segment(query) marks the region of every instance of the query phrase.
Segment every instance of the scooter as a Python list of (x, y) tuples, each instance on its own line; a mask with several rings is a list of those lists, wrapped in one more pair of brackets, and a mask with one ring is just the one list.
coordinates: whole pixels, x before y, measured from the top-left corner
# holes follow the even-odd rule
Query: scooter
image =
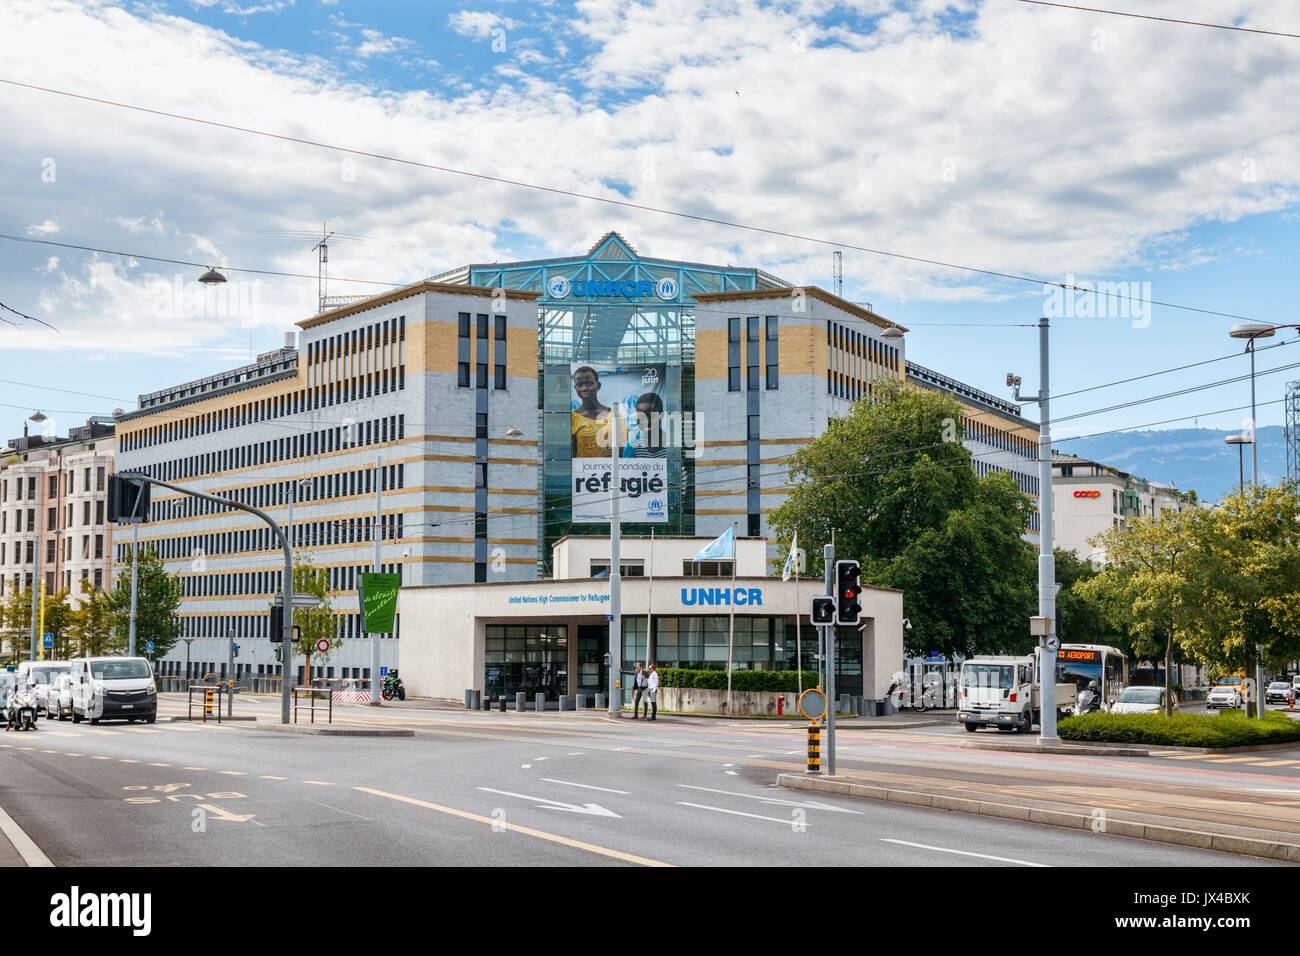
[(36, 730), (36, 701), (33, 693), (30, 689), (14, 690), (10, 696), (6, 712), (7, 724), (8, 729), (17, 730)]
[(381, 690), (381, 695), (384, 700), (391, 700), (395, 697), (403, 701), (407, 698), (404, 686), (398, 674), (397, 670), (392, 670), (385, 678)]
[(1085, 690), (1078, 697), (1078, 714), (1098, 713), (1101, 712), (1101, 700), (1100, 696), (1097, 692), (1090, 690)]

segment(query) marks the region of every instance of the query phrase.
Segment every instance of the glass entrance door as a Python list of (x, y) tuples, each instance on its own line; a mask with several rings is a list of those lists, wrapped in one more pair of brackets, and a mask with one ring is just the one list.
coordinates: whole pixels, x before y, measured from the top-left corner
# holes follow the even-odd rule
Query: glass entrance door
[(604, 658), (608, 649), (609, 636), (608, 625), (579, 625), (577, 629), (578, 649), (578, 692), (586, 694), (608, 693), (609, 671)]

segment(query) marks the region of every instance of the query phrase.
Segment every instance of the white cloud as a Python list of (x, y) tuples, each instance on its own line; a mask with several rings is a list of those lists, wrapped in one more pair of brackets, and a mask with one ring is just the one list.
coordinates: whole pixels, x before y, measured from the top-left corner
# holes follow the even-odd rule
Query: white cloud
[(458, 33), (478, 39), (485, 39), (491, 36), (494, 30), (512, 28), (516, 25), (514, 21), (491, 12), (483, 11), (459, 11), (448, 16), (448, 24)]
[(45, 264), (40, 270), (42, 275), (49, 275), (57, 271), (60, 261), (59, 257), (55, 256), (51, 256), (47, 260)]
[[(870, 32), (838, 12), (820, 22), (831, 1), (798, 3), (582, 0), (551, 43), (569, 48), (573, 74), (549, 80), (511, 57), (491, 88), (453, 81), (426, 91), (377, 92), (342, 78), (335, 63), (260, 46), (205, 27), (203, 50), (194, 47), (195, 24), (178, 17), (60, 0), (12, 0), (0, 7), (0, 56), (14, 75), (41, 75), (50, 86), (606, 197), (663, 207), (917, 256), (1051, 278), (1174, 268), (1233, 254), (1229, 248), (1160, 241), (1204, 223), (1290, 207), (1300, 195), (1300, 121), (1276, 107), (1300, 81), (1300, 48), (1195, 29), (1163, 25), (986, 2), (954, 33), (944, 32), (937, 2), (893, 11)], [(259, 230), (316, 230), (323, 218), (343, 232), (399, 239), (405, 246), (339, 242), (331, 254), (331, 295), (373, 291), (343, 277), (407, 281), (461, 264), (529, 254), (574, 252), (609, 228), (620, 229), (644, 254), (761, 266), (791, 280), (829, 283), (829, 248), (515, 188), (0, 87), (11, 143), (0, 159), (6, 213), (29, 223), (58, 224), (72, 241), (120, 248), (127, 228), (136, 253), (310, 274), (311, 279), (268, 279), (262, 294), (263, 322), (282, 329), (315, 311), (315, 261), (307, 244), (250, 238)], [(58, 269), (72, 283), (45, 289), (63, 324), (110, 350), (152, 350), (184, 340), (139, 318), (147, 271), (77, 256)], [(995, 280), (849, 250), (844, 258), (850, 286), (871, 290), (870, 297), (941, 301), (998, 299), (1013, 294)], [(526, 29), (495, 13), (461, 11), (446, 21), (460, 35), (486, 39), (493, 29)], [(390, 54), (411, 41), (366, 30), (356, 57)], [(1146, 12), (1207, 19), (1209, 3), (1157, 0)], [(214, 349), (227, 347), (231, 329), (190, 323), (184, 333)], [(58, 183), (36, 186), (29, 156), (58, 158)], [(857, 4), (864, 17), (889, 11), (885, 0)], [(1267, 10), (1260, 0), (1242, 0), (1243, 16)], [(49, 250), (30, 252), (29, 280)]]
[(26, 230), (28, 235), (32, 236), (45, 237), (58, 234), (60, 230), (58, 224), (48, 218), (44, 222), (37, 224), (27, 226)]

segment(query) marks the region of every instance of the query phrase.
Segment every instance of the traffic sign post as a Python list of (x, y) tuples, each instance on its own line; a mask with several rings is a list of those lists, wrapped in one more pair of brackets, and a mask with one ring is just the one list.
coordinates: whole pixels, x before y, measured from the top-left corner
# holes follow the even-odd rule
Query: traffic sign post
[(43, 647), (46, 649), (53, 649), (53, 633), (45, 633), (43, 636)]

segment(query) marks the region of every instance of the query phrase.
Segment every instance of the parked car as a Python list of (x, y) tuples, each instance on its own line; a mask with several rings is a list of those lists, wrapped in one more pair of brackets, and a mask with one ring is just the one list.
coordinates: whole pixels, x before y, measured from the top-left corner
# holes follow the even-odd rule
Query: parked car
[(72, 718), (72, 677), (70, 669), (56, 675), (46, 694), (47, 717), (52, 717), (60, 721)]
[(1266, 691), (1266, 703), (1291, 703), (1294, 699), (1294, 692), (1291, 683), (1284, 681), (1275, 681), (1268, 684)]
[[(1121, 714), (1126, 713), (1163, 713), (1165, 706), (1165, 687), (1128, 687), (1123, 690), (1111, 708), (1111, 713)], [(1173, 709), (1178, 710), (1176, 694), (1173, 699)]]
[(1207, 709), (1236, 708), (1242, 707), (1242, 695), (1239, 687), (1235, 685), (1225, 685), (1221, 684), (1212, 688), (1207, 698)]
[(18, 663), (18, 675), (27, 675), (34, 687), (38, 712), (48, 717), (52, 715), (47, 699), (49, 691), (55, 679), (60, 674), (70, 671), (71, 665), (68, 661), (36, 661), (26, 660)]
[(71, 710), (74, 724), (86, 718), (94, 725), (103, 719), (143, 720), (148, 723), (156, 722), (157, 696), (154, 674), (147, 659), (139, 657), (87, 657), (71, 660)]

